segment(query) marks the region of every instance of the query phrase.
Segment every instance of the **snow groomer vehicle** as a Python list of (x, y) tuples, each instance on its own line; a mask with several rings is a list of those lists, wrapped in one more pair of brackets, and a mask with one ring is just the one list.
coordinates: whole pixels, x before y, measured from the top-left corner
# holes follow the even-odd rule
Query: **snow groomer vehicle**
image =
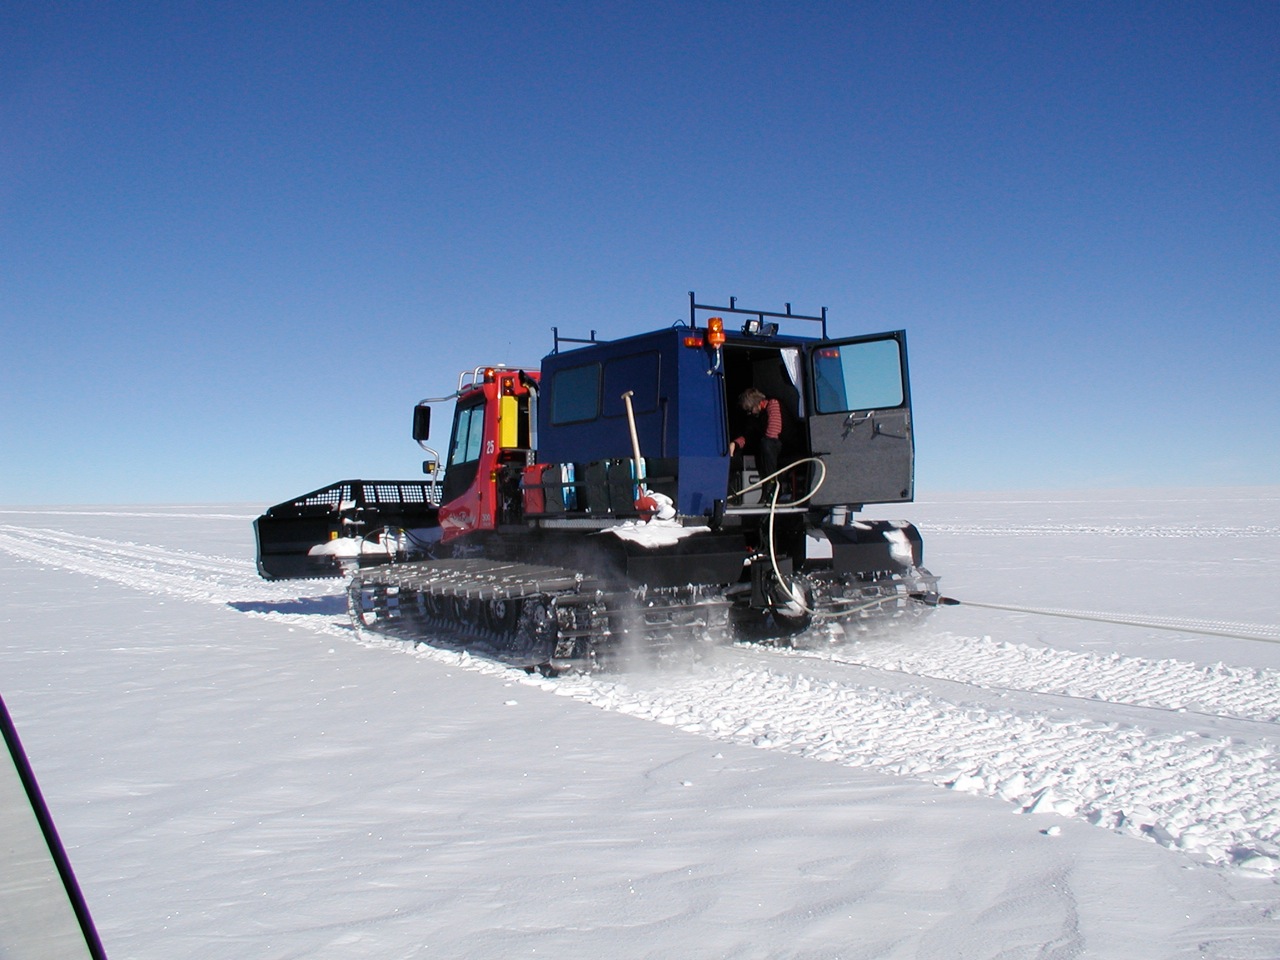
[[(922, 567), (922, 538), (909, 522), (859, 519), (861, 507), (913, 499), (914, 451), (905, 331), (832, 338), (825, 306), (819, 315), (780, 312), (700, 304), (690, 292), (688, 320), (618, 340), (563, 336), (553, 327), (553, 348), (536, 370), (484, 365), (461, 373), (453, 395), (421, 401), (414, 410), (413, 436), (430, 456), (418, 481), (342, 481), (272, 507), (255, 521), (258, 572), (267, 579), (347, 576), (350, 613), (358, 627), (407, 639), (472, 647), (505, 661), (551, 671), (598, 668), (631, 651), (651, 655), (739, 637), (788, 642), (825, 642), (872, 625), (913, 619), (938, 602), (937, 580)], [(758, 433), (761, 421), (738, 403), (748, 387), (778, 401), (782, 419), (777, 472), (761, 477), (750, 438), (743, 452), (732, 441)], [(454, 404), (446, 457), (427, 445), (444, 403)]]

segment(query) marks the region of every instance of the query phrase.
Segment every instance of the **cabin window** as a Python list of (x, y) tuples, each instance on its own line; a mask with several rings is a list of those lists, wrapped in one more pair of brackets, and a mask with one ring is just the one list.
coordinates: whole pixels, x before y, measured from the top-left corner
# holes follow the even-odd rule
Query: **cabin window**
[(465, 493), (475, 481), (478, 474), (484, 439), (485, 419), (485, 404), (481, 402), (455, 408), (452, 440), (441, 494), (443, 502), (450, 502)]
[(818, 347), (813, 354), (814, 390), (817, 413), (835, 413), (859, 410), (887, 409), (902, 406), (905, 400), (900, 343), (894, 338)]
[(484, 421), (484, 404), (458, 408), (454, 434), (454, 441), (449, 460), (450, 465), (473, 462), (480, 459), (483, 441)]
[(557, 424), (593, 420), (599, 415), (600, 379), (601, 372), (599, 364), (593, 363), (583, 366), (563, 369), (555, 373), (552, 384), (552, 423)]
[(628, 391), (634, 393), (631, 399), (633, 410), (637, 415), (657, 410), (658, 400), (659, 356), (656, 351), (612, 359), (605, 363), (603, 374), (603, 412), (605, 417), (618, 417), (626, 415), (622, 394)]

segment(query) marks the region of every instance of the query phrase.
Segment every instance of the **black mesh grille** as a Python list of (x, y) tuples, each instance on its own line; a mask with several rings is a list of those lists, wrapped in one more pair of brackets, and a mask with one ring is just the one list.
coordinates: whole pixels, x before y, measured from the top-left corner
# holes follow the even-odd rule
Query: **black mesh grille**
[(305, 510), (321, 508), (336, 510), (344, 505), (357, 507), (374, 506), (428, 506), (438, 506), (441, 501), (441, 485), (436, 481), (342, 481), (312, 492), (279, 507)]

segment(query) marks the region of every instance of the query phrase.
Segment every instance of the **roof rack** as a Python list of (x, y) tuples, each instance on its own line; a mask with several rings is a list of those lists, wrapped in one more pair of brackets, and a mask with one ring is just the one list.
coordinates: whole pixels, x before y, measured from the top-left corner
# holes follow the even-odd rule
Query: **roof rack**
[(697, 303), (694, 291), (689, 292), (690, 309), (689, 318), (691, 326), (696, 326), (696, 312), (700, 310), (710, 312), (736, 313), (756, 317), (762, 326), (765, 322), (765, 318), (804, 320), (820, 323), (822, 328), (822, 338), (827, 340), (827, 307), (822, 307), (820, 316), (812, 316), (793, 313), (790, 302), (785, 304), (785, 313), (738, 308), (736, 304), (737, 297), (730, 297), (728, 307)]
[(603, 343), (607, 341), (597, 339), (596, 330), (592, 329), (588, 339), (579, 338), (563, 337), (559, 335), (558, 327), (552, 326), (554, 342), (553, 354), (558, 354), (562, 343), (584, 344)]

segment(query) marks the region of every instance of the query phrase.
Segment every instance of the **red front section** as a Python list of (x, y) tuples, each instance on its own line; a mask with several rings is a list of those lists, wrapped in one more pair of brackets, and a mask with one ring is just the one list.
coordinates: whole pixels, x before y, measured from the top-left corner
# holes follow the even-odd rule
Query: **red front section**
[(537, 371), (524, 371), (495, 368), (484, 372), (483, 380), (464, 387), (459, 394), (445, 478), (445, 500), (439, 510), (443, 541), (449, 541), (476, 531), (494, 530), (502, 520), (505, 511), (499, 479), (508, 473), (519, 474), (531, 457), (533, 430), (533, 399), (539, 375)]

